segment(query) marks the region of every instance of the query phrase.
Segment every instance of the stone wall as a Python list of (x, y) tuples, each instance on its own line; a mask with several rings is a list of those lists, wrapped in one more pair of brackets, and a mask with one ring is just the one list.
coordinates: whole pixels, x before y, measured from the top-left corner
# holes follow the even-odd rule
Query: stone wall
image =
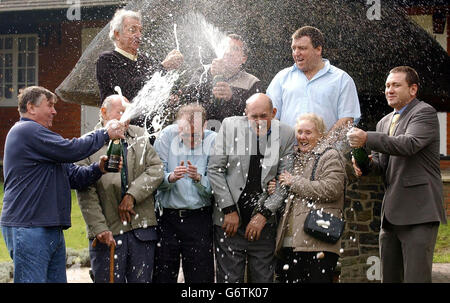
[[(342, 246), (343, 252), (339, 261), (340, 265), (340, 283), (351, 282), (380, 282), (381, 273), (380, 270), (379, 247), (378, 239), (381, 221), (381, 208), (384, 192), (384, 187), (381, 177), (366, 176), (352, 182), (347, 187), (344, 215), (347, 224), (346, 225), (342, 240)], [(450, 170), (443, 170), (442, 175), (444, 194), (444, 206), (448, 217), (450, 214)]]
[(384, 193), (384, 186), (380, 177), (366, 176), (354, 181), (347, 186), (344, 214), (346, 225), (342, 240), (342, 255), (339, 261), (341, 273), (340, 278), (340, 282), (380, 282), (379, 261), (379, 249), (378, 238), (381, 220), (380, 218), (382, 201)]

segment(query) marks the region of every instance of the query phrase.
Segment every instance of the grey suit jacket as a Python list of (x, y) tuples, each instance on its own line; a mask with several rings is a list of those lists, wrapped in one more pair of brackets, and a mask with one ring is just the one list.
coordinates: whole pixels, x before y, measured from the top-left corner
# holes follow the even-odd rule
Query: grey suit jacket
[[(221, 209), (234, 205), (239, 209), (237, 203), (241, 194), (245, 187), (249, 172), (250, 158), (251, 154), (256, 154), (257, 142), (256, 136), (250, 126), (246, 116), (224, 118), (216, 140), (214, 154), (210, 158), (208, 169), (208, 176), (215, 196), (214, 215), (214, 224), (221, 226), (223, 222), (223, 215)], [(268, 182), (286, 170), (291, 172), (295, 138), (293, 128), (276, 120), (272, 120), (270, 134), (259, 139), (260, 152), (264, 155), (261, 176), (261, 186), (264, 191), (259, 200), (260, 204), (275, 213), (287, 196), (287, 192), (278, 187), (275, 193), (269, 196), (266, 191)]]
[(393, 115), (393, 113), (388, 114), (377, 123), (376, 132), (369, 132), (366, 145), (372, 152), (373, 158), (372, 167), (383, 176), (386, 189), (382, 206), (382, 218), (386, 217), (389, 222), (396, 225), (407, 225), (438, 221), (447, 222), (443, 206), (443, 189), (440, 170), (439, 139), (439, 125), (435, 108), (415, 98), (402, 113), (392, 136), (387, 135)]

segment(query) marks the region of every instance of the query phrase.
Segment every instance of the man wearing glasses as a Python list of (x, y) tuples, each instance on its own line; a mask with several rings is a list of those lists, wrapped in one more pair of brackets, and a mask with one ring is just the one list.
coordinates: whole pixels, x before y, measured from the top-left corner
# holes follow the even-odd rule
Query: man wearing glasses
[(162, 130), (154, 145), (164, 165), (164, 179), (157, 192), (156, 199), (160, 209), (160, 216), (158, 224), (160, 229), (160, 242), (157, 246), (155, 264), (155, 270), (154, 283), (177, 283), (181, 254), (184, 277), (186, 283), (214, 283), (213, 249), (212, 240), (212, 211), (211, 204), (212, 190), (206, 173), (211, 150), (214, 144), (216, 133), (206, 129), (206, 113), (204, 108), (197, 104), (189, 104), (181, 107), (177, 113), (176, 124), (171, 125)]

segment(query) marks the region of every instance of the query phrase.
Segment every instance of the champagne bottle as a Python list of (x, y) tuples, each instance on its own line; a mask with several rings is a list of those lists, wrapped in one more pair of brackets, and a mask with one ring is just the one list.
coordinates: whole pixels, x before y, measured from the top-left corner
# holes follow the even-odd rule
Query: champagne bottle
[[(370, 169), (370, 160), (368, 156), (368, 154), (365, 148), (363, 147), (359, 147), (357, 148), (353, 148), (351, 152), (353, 157), (354, 158), (357, 165), (360, 169), (362, 173), (363, 177), (369, 173)], [(362, 129), (361, 124), (358, 124), (358, 128)]]
[(120, 161), (122, 154), (122, 144), (119, 138), (114, 140), (110, 140), (107, 153), (108, 159), (106, 162), (105, 166), (105, 170), (109, 172), (119, 172), (119, 167)]
[(352, 151), (352, 155), (357, 165), (360, 169), (362, 173), (363, 177), (369, 173), (370, 169), (370, 160), (368, 156), (368, 154), (364, 147), (360, 147), (358, 148), (353, 148)]

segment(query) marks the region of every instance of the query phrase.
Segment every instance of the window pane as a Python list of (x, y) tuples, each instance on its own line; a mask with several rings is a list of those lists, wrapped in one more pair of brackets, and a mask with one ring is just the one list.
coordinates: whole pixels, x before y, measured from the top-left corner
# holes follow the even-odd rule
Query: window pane
[(19, 51), (25, 51), (26, 49), (26, 38), (19, 38), (18, 41), (18, 45)]
[(30, 84), (35, 84), (35, 69), (28, 69), (27, 72), (27, 83)]
[(4, 58), (3, 54), (0, 54), (0, 70), (3, 68), (4, 64)]
[(5, 69), (5, 82), (10, 83), (12, 83), (12, 69)]
[(25, 83), (18, 83), (18, 90), (19, 94), (21, 90), (22, 89), (26, 87)]
[(3, 96), (3, 89), (4, 89), (2, 85), (0, 85), (0, 100)]
[(36, 45), (36, 39), (35, 37), (31, 37), (29, 38), (28, 39), (28, 51), (35, 51)]
[(11, 38), (5, 38), (4, 43), (4, 49), (12, 49), (13, 43), (13, 39)]
[(12, 98), (12, 94), (13, 90), (12, 85), (5, 85), (5, 98), (9, 99)]
[(0, 50), (3, 49), (3, 40), (5, 39), (1, 38), (0, 39)]
[(19, 69), (18, 72), (18, 82), (23, 82), (27, 81), (25, 79), (26, 72), (25, 69)]
[(12, 67), (12, 54), (5, 54), (5, 67)]
[(26, 65), (26, 54), (22, 53), (19, 53), (18, 56), (18, 67), (25, 67)]
[(0, 69), (0, 90), (2, 87), (4, 79), (3, 72), (3, 71), (4, 70)]
[(36, 62), (35, 57), (36, 55), (34, 53), (30, 53), (28, 54), (27, 55), (27, 66), (30, 67), (35, 67)]

